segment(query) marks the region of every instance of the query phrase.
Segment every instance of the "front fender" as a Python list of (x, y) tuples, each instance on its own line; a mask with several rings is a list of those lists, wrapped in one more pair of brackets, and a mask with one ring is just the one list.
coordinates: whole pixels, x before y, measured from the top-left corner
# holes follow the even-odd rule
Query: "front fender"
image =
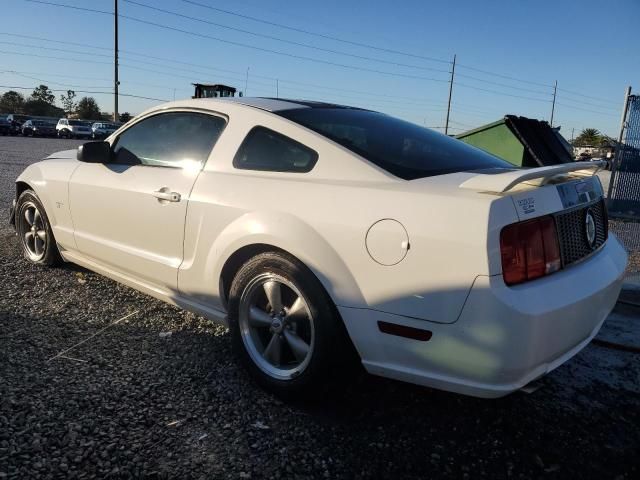
[(75, 241), (73, 235), (73, 226), (70, 207), (68, 200), (68, 181), (75, 170), (80, 164), (76, 160), (67, 158), (51, 158), (29, 165), (16, 179), (17, 186), (21, 182), (25, 184), (36, 193), (45, 210), (55, 236), (57, 243), (66, 248), (75, 249)]
[(54, 202), (51, 197), (50, 193), (47, 189), (47, 182), (45, 179), (40, 162), (28, 166), (16, 179), (16, 202), (19, 195), (24, 189), (19, 188), (20, 183), (27, 185), (29, 189), (33, 190), (40, 200), (45, 209), (48, 218), (52, 226), (57, 225), (57, 221), (55, 209), (53, 208)]

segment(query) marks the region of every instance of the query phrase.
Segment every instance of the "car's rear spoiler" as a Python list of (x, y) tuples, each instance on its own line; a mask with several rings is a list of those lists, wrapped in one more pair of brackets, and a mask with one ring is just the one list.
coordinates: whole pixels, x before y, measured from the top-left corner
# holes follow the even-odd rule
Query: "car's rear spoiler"
[(578, 176), (592, 176), (607, 165), (606, 161), (602, 160), (600, 161), (586, 161), (569, 163), (543, 167), (527, 169), (521, 169), (510, 171), (503, 173), (479, 174), (467, 180), (458, 186), (461, 188), (498, 193), (507, 192), (517, 185), (536, 179), (535, 186), (543, 185), (562, 174), (572, 173)]

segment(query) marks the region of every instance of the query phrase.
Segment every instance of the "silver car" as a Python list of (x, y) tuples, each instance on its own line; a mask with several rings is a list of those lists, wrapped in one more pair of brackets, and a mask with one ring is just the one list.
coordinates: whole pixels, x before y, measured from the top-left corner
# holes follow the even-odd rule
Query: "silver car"
[(102, 122), (97, 122), (92, 124), (91, 131), (92, 131), (91, 136), (92, 139), (99, 139), (106, 138), (118, 129), (120, 126), (114, 123)]
[(91, 123), (81, 120), (61, 118), (58, 122), (56, 129), (58, 137), (75, 138), (90, 137), (92, 133), (91, 128)]

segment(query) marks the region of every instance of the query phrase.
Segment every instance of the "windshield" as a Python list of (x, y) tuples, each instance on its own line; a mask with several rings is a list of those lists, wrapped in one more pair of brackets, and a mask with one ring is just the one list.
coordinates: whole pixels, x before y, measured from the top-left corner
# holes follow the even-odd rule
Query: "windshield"
[(51, 126), (53, 125), (49, 122), (43, 121), (32, 121), (32, 124), (36, 126)]
[(341, 108), (309, 108), (281, 111), (276, 113), (308, 128), (336, 142), (396, 176), (408, 180), (463, 171), (498, 168), (513, 168), (513, 165), (483, 151), (452, 138), (414, 124), (384, 114), (364, 110)]
[(90, 126), (90, 123), (78, 120), (69, 120), (69, 125), (76, 126)]

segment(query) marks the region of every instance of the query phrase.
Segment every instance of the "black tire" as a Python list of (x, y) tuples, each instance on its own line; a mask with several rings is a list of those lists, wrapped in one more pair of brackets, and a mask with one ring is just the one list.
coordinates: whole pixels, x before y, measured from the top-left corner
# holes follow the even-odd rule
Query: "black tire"
[[(306, 397), (318, 393), (338, 384), (338, 380), (346, 378), (345, 373), (351, 372), (354, 363), (353, 348), (335, 306), (316, 276), (304, 265), (293, 257), (283, 252), (266, 252), (253, 257), (242, 266), (234, 277), (230, 290), (228, 306), (228, 319), (234, 354), (239, 361), (258, 384), (267, 390), (283, 398), (292, 399)], [(243, 296), (247, 291), (247, 287), (258, 278), (266, 274), (273, 274), (285, 279), (296, 287), (305, 299), (313, 319), (314, 337), (309, 360), (304, 370), (287, 379), (276, 378), (263, 370), (254, 360), (249, 352), (241, 331), (239, 317)]]
[[(51, 226), (43, 206), (36, 194), (31, 190), (25, 190), (19, 197), (16, 203), (15, 218), (15, 222), (17, 234), (22, 247), (25, 258), (31, 262), (38, 265), (55, 266), (61, 264), (63, 261), (60, 255)], [(25, 218), (25, 212), (31, 205), (35, 206), (41, 217), (43, 226), (46, 233), (46, 240), (44, 243), (44, 252), (40, 258), (35, 259), (30, 254), (29, 249), (26, 243), (25, 234), (28, 233), (28, 224)]]

